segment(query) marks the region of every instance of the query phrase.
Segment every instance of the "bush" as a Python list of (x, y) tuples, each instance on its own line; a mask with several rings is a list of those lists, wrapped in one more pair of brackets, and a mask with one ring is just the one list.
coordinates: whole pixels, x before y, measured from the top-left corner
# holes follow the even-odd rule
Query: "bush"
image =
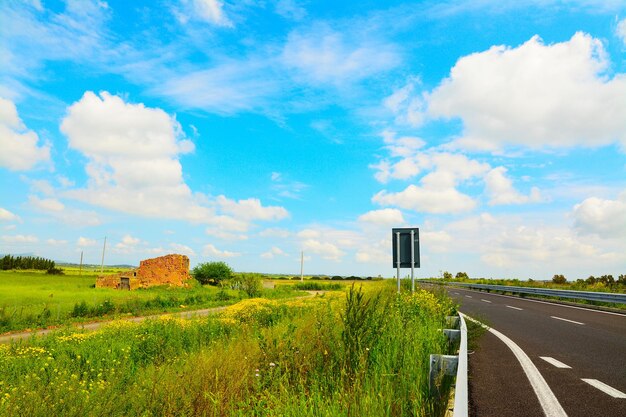
[(446, 270), (443, 274), (443, 279), (447, 281), (452, 279), (453, 277), (451, 273), (447, 271)]
[(565, 284), (567, 280), (566, 279), (564, 275), (560, 274), (555, 274), (552, 279), (552, 282), (556, 284)]
[(259, 274), (250, 273), (248, 274), (238, 274), (231, 280), (230, 285), (232, 289), (237, 289), (245, 292), (248, 297), (252, 298), (260, 296), (262, 291), (262, 276)]
[(467, 273), (465, 272), (457, 272), (456, 276), (454, 277), (457, 279), (469, 279), (469, 277)]
[(338, 275), (331, 277), (331, 280), (343, 280), (343, 277), (341, 276), (336, 276)]
[(47, 271), (46, 273), (52, 275), (64, 275), (64, 270), (60, 268), (54, 267), (50, 267)]
[(193, 268), (192, 273), (195, 279), (204, 285), (208, 284), (215, 285), (226, 279), (230, 279), (233, 275), (232, 269), (224, 262), (208, 262), (206, 263), (202, 263)]

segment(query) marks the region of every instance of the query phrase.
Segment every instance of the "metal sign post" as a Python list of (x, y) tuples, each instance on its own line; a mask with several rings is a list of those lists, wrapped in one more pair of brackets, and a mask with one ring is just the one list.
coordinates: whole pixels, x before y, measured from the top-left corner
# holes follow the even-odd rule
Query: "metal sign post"
[[(400, 273), (400, 263), (401, 265), (400, 256), (400, 250), (398, 250), (397, 253), (396, 257), (397, 277), (397, 292), (399, 293), (401, 292)], [(396, 244), (399, 249), (400, 246), (400, 233), (396, 231)]]
[(411, 292), (415, 291), (415, 282), (414, 267), (420, 268), (420, 262), (419, 233), (419, 228), (392, 228), (392, 255), (393, 265), (397, 270), (397, 286), (398, 294), (401, 290), (400, 273), (400, 268), (411, 268)]
[(415, 231), (411, 230), (410, 234), (411, 238), (411, 292), (414, 292), (415, 290), (414, 272), (415, 256), (414, 250), (415, 248), (414, 243), (415, 245), (414, 237)]

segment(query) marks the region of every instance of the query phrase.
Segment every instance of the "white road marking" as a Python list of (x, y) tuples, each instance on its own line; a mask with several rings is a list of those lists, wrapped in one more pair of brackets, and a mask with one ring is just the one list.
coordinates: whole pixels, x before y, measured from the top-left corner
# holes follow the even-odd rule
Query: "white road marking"
[(493, 303), (491, 301), (483, 299), (480, 300), (487, 303)]
[(615, 398), (626, 398), (626, 394), (596, 379), (592, 379), (580, 378), (585, 382), (600, 390), (609, 395)]
[(509, 308), (522, 311), (523, 309), (521, 308), (508, 305), (505, 307)]
[(554, 394), (543, 377), (530, 359), (522, 349), (514, 342), (506, 336), (496, 330), (485, 325), (474, 319), (463, 314), (464, 317), (480, 325), (485, 328), (505, 343), (514, 354), (522, 367), (537, 397), (544, 412), (545, 416), (556, 417), (567, 417), (567, 415)]
[(472, 296), (466, 295), (464, 296), (468, 298), (474, 298)]
[(461, 295), (457, 292), (452, 293), (454, 294), (457, 295)]
[(540, 355), (540, 358), (558, 368), (569, 369), (571, 369), (571, 367), (551, 357), (541, 357)]
[[(574, 309), (583, 310), (588, 312), (592, 312), (604, 314), (614, 315), (624, 317), (626, 317), (625, 313), (619, 313), (600, 310), (596, 310), (588, 308), (555, 303), (547, 301), (535, 300), (513, 296), (507, 295), (490, 293), (489, 295), (492, 296), (503, 297), (510, 298), (522, 301), (539, 303), (552, 305), (555, 306)], [(472, 291), (470, 290), (464, 290), (467, 291)]]
[(551, 318), (568, 322), (573, 323), (579, 325), (584, 325), (584, 323), (576, 321), (563, 318), (555, 316), (551, 316)]

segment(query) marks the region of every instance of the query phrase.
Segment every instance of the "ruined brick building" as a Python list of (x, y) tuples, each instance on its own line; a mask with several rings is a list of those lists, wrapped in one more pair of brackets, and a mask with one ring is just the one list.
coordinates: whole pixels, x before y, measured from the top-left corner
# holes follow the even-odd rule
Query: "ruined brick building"
[(189, 273), (189, 259), (187, 256), (178, 254), (171, 254), (164, 256), (140, 261), (139, 268), (111, 275), (99, 276), (96, 281), (96, 288), (103, 288), (128, 289), (146, 288), (152, 286), (164, 285), (175, 286), (184, 286), (191, 277)]

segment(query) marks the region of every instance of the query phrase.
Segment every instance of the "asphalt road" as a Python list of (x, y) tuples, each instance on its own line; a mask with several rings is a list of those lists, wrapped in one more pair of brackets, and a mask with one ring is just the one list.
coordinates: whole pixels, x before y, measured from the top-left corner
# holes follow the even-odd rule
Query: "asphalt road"
[[(483, 335), (475, 352), (469, 357), (470, 377), (470, 409), (475, 416), (485, 417), (561, 415), (586, 417), (593, 416), (626, 416), (626, 315), (622, 315), (486, 293), (450, 287), (447, 292), (461, 303), (461, 312), (486, 324), (512, 340), (528, 357), (555, 398), (557, 408), (546, 411), (544, 398), (543, 406), (527, 374), (509, 346), (491, 332)], [(559, 406), (564, 414), (558, 411)]]

